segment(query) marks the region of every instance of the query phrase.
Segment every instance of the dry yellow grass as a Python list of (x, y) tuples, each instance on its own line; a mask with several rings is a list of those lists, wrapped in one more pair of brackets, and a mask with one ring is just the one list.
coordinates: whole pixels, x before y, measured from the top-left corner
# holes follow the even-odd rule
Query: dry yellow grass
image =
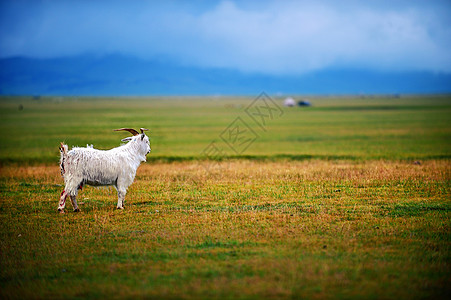
[(446, 160), (427, 160), (418, 165), (408, 162), (380, 161), (325, 161), (321, 160), (264, 162), (239, 160), (219, 162), (144, 163), (138, 170), (137, 176), (126, 197), (126, 210), (115, 211), (116, 194), (114, 189), (85, 187), (79, 194), (81, 213), (73, 213), (69, 203), (64, 214), (57, 214), (56, 209), (63, 182), (57, 166), (3, 166), (0, 175), (0, 219), (3, 227), (0, 233), (1, 298), (99, 298), (170, 297), (190, 299), (199, 298), (405, 298), (447, 298), (450, 293), (451, 213), (450, 162)]

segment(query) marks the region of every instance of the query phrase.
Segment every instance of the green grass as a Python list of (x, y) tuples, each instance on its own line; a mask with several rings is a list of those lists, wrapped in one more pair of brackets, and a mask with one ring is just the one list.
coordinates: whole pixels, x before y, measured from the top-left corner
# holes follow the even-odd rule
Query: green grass
[(450, 292), (451, 212), (450, 168), (447, 161), (427, 161), (420, 165), (403, 162), (372, 161), (362, 162), (310, 160), (302, 162), (258, 162), (246, 161), (222, 162), (214, 172), (208, 174), (198, 162), (161, 163), (147, 164), (140, 167), (136, 180), (129, 190), (124, 211), (115, 210), (116, 194), (112, 189), (85, 188), (79, 195), (80, 213), (67, 212), (61, 215), (56, 212), (61, 180), (56, 166), (5, 167), (0, 178), (0, 215), (3, 229), (0, 233), (1, 266), (0, 277), (2, 298), (131, 298), (251, 298), (383, 298), (394, 299), (447, 298)]
[[(249, 159), (274, 159), (279, 157), (293, 159), (317, 158), (332, 159), (418, 159), (449, 158), (451, 151), (451, 97), (445, 96), (429, 97), (381, 98), (362, 99), (358, 98), (320, 98), (312, 100), (314, 106), (309, 108), (283, 108), (283, 115), (267, 120), (264, 132), (245, 112), (245, 108), (252, 103), (253, 98), (124, 98), (44, 98), (40, 100), (25, 98), (0, 98), (0, 162), (38, 163), (53, 163), (58, 160), (58, 147), (61, 140), (72, 146), (84, 146), (92, 143), (96, 148), (106, 149), (119, 145), (124, 133), (116, 133), (111, 130), (122, 127), (149, 128), (152, 139), (152, 154), (148, 159), (166, 161), (195, 160), (202, 156), (202, 152), (214, 140), (225, 157), (243, 157)], [(220, 135), (238, 116), (259, 135), (247, 150), (236, 153), (221, 140)], [(281, 107), (282, 100), (276, 99)], [(23, 110), (17, 109), (21, 103)]]
[[(451, 163), (451, 96), (411, 97), (395, 98), (315, 98), (311, 108), (283, 108), (283, 115), (268, 121), (263, 131), (244, 111), (253, 98), (42, 98), (38, 101), (27, 98), (0, 98), (0, 299), (21, 299), (28, 298), (103, 299), (107, 298), (206, 299), (216, 298), (243, 299), (279, 298), (286, 299), (449, 299), (451, 292)], [(126, 197), (125, 210), (115, 210), (116, 194), (115, 189), (85, 187), (78, 197), (81, 212), (73, 213), (69, 202), (64, 215), (56, 211), (63, 182), (58, 167), (60, 140), (71, 146), (93, 144), (97, 148), (105, 149), (117, 146), (126, 134), (111, 131), (119, 127), (149, 128), (153, 148), (147, 163), (141, 165)], [(220, 135), (239, 116), (259, 135), (245, 151), (236, 153), (220, 140)], [(202, 153), (213, 140), (224, 151), (222, 155), (208, 157)]]

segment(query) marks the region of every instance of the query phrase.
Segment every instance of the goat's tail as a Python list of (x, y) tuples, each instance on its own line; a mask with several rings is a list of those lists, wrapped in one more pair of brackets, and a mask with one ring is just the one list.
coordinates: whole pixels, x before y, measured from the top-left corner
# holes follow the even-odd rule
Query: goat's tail
[(61, 156), (60, 159), (60, 165), (61, 175), (64, 176), (65, 172), (65, 161), (67, 157), (68, 148), (69, 147), (61, 142), (60, 144), (61, 144), (60, 148), (59, 148)]

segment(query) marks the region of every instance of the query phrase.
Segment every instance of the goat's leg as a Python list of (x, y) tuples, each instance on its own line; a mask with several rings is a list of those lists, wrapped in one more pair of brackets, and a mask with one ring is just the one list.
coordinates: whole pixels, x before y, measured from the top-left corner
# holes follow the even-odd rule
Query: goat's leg
[(124, 209), (124, 199), (125, 201), (126, 190), (118, 190), (118, 198), (117, 209)]
[(64, 212), (65, 205), (67, 196), (68, 196), (68, 194), (64, 189), (63, 192), (61, 194), (60, 200), (59, 202), (58, 211), (63, 212)]
[(76, 195), (70, 195), (70, 197), (73, 207), (74, 212), (79, 212), (80, 210), (77, 204), (76, 197)]

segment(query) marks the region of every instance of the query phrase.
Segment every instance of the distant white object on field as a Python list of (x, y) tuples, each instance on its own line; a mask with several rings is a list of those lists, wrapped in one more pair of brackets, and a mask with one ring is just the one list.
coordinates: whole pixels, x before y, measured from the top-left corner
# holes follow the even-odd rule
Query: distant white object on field
[(121, 140), (128, 143), (116, 148), (109, 150), (98, 150), (89, 145), (85, 148), (76, 147), (68, 152), (68, 146), (62, 143), (60, 148), (61, 156), (60, 163), (61, 173), (64, 178), (65, 184), (65, 188), (61, 194), (58, 211), (63, 212), (65, 207), (66, 196), (70, 196), (74, 211), (79, 211), (76, 199), (79, 190), (86, 184), (94, 186), (106, 186), (113, 185), (116, 189), (118, 193), (118, 198), (117, 209), (123, 209), (126, 192), (128, 187), (133, 183), (137, 169), (141, 162), (146, 162), (146, 155), (151, 151), (149, 139), (144, 132), (149, 129), (141, 128), (141, 134), (130, 128), (121, 128), (114, 131), (127, 131), (133, 134), (133, 137), (125, 138)]
[(284, 102), (284, 106), (289, 107), (294, 107), (296, 104), (295, 100), (293, 98), (289, 97), (285, 99)]

